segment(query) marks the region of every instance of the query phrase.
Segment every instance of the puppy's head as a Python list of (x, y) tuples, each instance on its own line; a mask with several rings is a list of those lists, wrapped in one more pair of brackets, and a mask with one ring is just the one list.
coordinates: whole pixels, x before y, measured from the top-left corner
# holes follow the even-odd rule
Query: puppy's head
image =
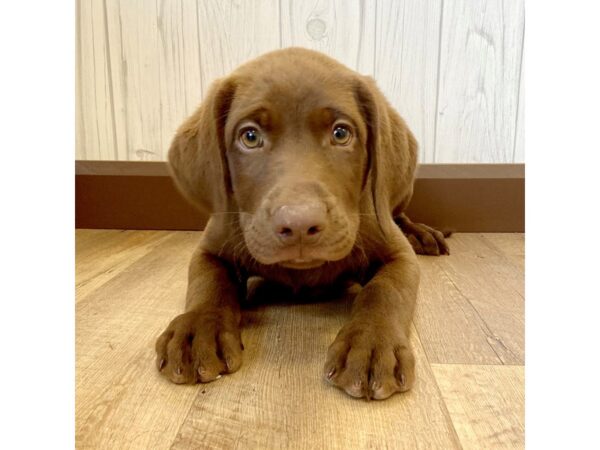
[[(169, 153), (172, 170), (179, 187), (189, 198), (206, 211), (212, 213), (237, 211), (246, 246), (253, 257), (262, 264), (279, 264), (285, 267), (303, 269), (318, 267), (325, 262), (343, 259), (353, 248), (360, 222), (360, 205), (367, 186), (376, 191), (376, 151), (380, 112), (371, 86), (367, 80), (324, 55), (300, 49), (293, 49), (268, 54), (241, 67), (229, 77), (216, 82), (198, 111), (180, 128)], [(368, 192), (374, 199), (374, 208), (387, 209), (377, 192)]]

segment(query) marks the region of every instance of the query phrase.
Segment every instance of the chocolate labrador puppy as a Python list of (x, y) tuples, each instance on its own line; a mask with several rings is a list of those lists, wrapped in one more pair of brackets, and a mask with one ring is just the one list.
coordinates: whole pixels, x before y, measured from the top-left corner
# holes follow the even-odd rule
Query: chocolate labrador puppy
[(211, 216), (190, 264), (186, 311), (174, 319), (156, 342), (157, 368), (174, 383), (208, 382), (241, 368), (243, 347), (240, 338), (240, 301), (245, 294), (248, 276), (256, 276), (297, 289), (331, 285), (344, 280), (355, 280), (364, 286), (354, 301), (350, 319), (330, 346), (324, 368), (325, 378), (354, 397), (383, 399), (413, 386), (415, 364), (408, 338), (420, 278), (416, 256), (402, 228), (423, 253), (448, 253), (443, 234), (431, 228), (414, 224), (402, 213), (411, 199), (418, 145), (404, 121), (388, 103), (372, 79), (360, 75), (322, 54), (299, 47), (271, 52), (244, 65), (225, 78), (216, 81), (198, 110), (179, 128), (169, 153), (169, 163), (177, 185), (186, 197)]

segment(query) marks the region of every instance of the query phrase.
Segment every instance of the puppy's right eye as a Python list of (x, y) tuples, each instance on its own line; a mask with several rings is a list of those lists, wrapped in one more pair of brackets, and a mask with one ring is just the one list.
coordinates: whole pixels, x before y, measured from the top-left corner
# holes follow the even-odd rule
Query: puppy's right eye
[(243, 146), (249, 149), (253, 149), (258, 148), (263, 146), (263, 141), (262, 137), (260, 133), (257, 129), (253, 128), (246, 128), (240, 131), (240, 140)]
[(345, 146), (349, 144), (352, 138), (352, 133), (350, 127), (344, 124), (336, 124), (333, 129), (331, 136), (331, 140), (332, 144), (336, 145)]

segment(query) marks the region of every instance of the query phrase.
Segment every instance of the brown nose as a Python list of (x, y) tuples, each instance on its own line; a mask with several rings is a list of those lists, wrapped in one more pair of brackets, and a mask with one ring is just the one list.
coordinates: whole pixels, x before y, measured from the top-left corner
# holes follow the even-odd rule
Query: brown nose
[(309, 204), (289, 205), (284, 205), (277, 208), (272, 217), (272, 222), (274, 231), (278, 238), (284, 243), (288, 245), (299, 243), (299, 242), (312, 244), (318, 240), (326, 226), (327, 218), (327, 211), (324, 204), (314, 203)]

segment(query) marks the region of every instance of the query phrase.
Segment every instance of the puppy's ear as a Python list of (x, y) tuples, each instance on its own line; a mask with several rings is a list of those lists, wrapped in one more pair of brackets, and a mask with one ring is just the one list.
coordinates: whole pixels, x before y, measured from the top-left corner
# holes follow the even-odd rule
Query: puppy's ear
[(230, 78), (215, 81), (199, 108), (180, 126), (172, 142), (168, 155), (170, 170), (177, 186), (187, 199), (207, 214), (227, 210), (231, 189), (230, 177), (225, 154), (225, 147), (224, 130), (227, 117), (235, 92), (235, 83)]
[(368, 169), (366, 187), (370, 190), (373, 206), (380, 227), (385, 235), (398, 229), (392, 218), (407, 206), (412, 196), (418, 149), (417, 142), (404, 121), (388, 102), (371, 77), (361, 77), (356, 80), (355, 95), (367, 127)]

